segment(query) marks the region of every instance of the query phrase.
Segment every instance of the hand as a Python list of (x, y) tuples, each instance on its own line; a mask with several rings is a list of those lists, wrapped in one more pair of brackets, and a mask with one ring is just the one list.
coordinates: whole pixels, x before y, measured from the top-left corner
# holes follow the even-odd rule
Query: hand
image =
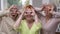
[(55, 14), (55, 11), (50, 11), (51, 14)]
[(38, 17), (36, 13), (35, 16), (35, 23), (38, 23)]
[[(21, 9), (20, 11), (21, 13), (19, 17), (23, 18), (24, 13), (24, 9)], [(19, 14), (19, 13), (18, 12), (18, 14)]]
[(36, 15), (36, 13), (34, 9), (31, 9), (34, 14)]
[(10, 6), (11, 7), (7, 10), (11, 10), (11, 8), (15, 7), (13, 6), (17, 7), (16, 5), (14, 5)]
[(21, 12), (19, 11), (16, 13), (19, 15), (21, 15)]

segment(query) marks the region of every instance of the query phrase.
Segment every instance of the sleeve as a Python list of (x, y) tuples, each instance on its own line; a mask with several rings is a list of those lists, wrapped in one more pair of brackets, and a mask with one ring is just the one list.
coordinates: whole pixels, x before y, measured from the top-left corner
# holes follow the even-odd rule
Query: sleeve
[(22, 20), (20, 25), (17, 29), (16, 31), (20, 32), (23, 26), (22, 25), (24, 24), (25, 20)]
[(21, 26), (22, 28), (21, 24), (16, 30), (18, 32), (22, 31), (21, 30)]
[(54, 17), (60, 17), (60, 12), (53, 12)]
[(15, 22), (9, 17), (3, 17), (3, 19), (6, 23), (7, 24), (12, 27), (13, 26)]
[(0, 11), (0, 17), (5, 15), (9, 13), (9, 10), (4, 10), (6, 11)]
[(36, 12), (37, 11), (41, 11), (42, 8), (35, 7)]

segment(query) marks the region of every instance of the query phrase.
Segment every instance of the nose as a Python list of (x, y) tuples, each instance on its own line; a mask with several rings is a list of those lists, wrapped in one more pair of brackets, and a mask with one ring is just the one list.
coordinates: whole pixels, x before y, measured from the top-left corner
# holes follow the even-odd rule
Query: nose
[(16, 12), (17, 11), (13, 11), (14, 15)]
[(32, 12), (28, 12), (29, 15), (33, 13)]

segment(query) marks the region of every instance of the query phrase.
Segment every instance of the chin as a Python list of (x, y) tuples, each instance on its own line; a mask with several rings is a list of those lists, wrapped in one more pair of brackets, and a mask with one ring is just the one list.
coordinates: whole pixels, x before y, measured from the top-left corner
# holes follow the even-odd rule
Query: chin
[(27, 20), (31, 20), (31, 18), (26, 18)]

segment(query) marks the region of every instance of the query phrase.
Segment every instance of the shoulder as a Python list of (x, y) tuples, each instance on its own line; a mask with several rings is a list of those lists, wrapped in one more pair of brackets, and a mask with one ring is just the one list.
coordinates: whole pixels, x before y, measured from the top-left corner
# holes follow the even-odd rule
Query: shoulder
[(38, 26), (42, 26), (42, 23), (40, 19), (37, 23), (34, 23)]
[(22, 20), (21, 23), (22, 24), (26, 23), (26, 20)]

